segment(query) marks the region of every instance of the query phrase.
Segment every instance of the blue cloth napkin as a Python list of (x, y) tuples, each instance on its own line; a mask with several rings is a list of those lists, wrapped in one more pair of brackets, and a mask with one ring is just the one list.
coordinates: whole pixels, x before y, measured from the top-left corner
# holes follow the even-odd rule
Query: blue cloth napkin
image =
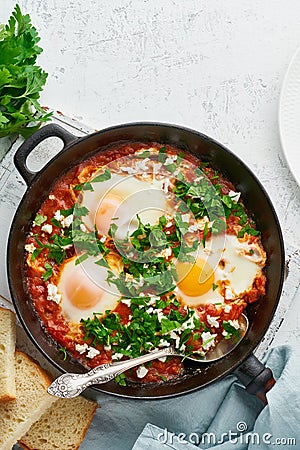
[(169, 399), (147, 401), (118, 398), (103, 394), (97, 395), (100, 408), (81, 447), (82, 450), (185, 450), (205, 449), (224, 450), (248, 450), (280, 448), (296, 450), (300, 448), (300, 352), (298, 348), (283, 346), (269, 350), (264, 360), (267, 366), (271, 368), (277, 382), (268, 395), (268, 404), (265, 408), (256, 397), (249, 395), (233, 375), (227, 377), (205, 388), (186, 395)]

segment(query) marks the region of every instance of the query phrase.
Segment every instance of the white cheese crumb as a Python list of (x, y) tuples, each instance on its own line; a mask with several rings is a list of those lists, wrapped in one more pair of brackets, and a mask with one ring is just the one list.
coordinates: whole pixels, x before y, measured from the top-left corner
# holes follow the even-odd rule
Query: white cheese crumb
[(186, 345), (184, 344), (183, 343), (179, 349), (180, 352), (185, 352), (186, 348)]
[(112, 359), (115, 360), (120, 360), (124, 355), (121, 353), (115, 353), (112, 355)]
[(233, 201), (237, 203), (239, 201), (241, 194), (241, 192), (237, 192), (230, 190), (229, 194), (228, 194), (230, 198), (232, 198)]
[(202, 332), (201, 336), (202, 340), (202, 347), (204, 350), (208, 350), (210, 347), (214, 345), (214, 341), (217, 334), (213, 334), (209, 332)]
[(233, 293), (231, 289), (227, 287), (225, 290), (225, 298), (226, 300), (230, 300), (233, 299)]
[(51, 194), (47, 197), (51, 200), (54, 200), (55, 198), (56, 197), (52, 194)]
[(75, 350), (79, 352), (81, 354), (82, 354), (89, 348), (87, 344), (85, 343), (83, 344), (76, 344), (75, 346)]
[(183, 214), (182, 217), (182, 221), (185, 222), (189, 222), (190, 218), (190, 216), (187, 212), (186, 214)]
[(122, 299), (122, 303), (123, 303), (129, 307), (131, 303), (131, 299)]
[(33, 253), (36, 248), (33, 243), (29, 244), (26, 244), (25, 246), (25, 250), (29, 253)]
[(241, 327), (240, 326), (238, 320), (229, 320), (229, 322), (228, 320), (229, 324), (237, 330)]
[(51, 234), (53, 229), (52, 225), (50, 224), (46, 224), (42, 226), (41, 229), (43, 231), (49, 234)]
[(170, 345), (171, 344), (167, 341), (163, 339), (160, 339), (158, 346), (159, 347), (169, 347)]
[(152, 314), (154, 310), (153, 307), (149, 307), (146, 311), (147, 312), (145, 313)]
[(119, 168), (124, 172), (127, 172), (129, 174), (135, 174), (137, 172), (136, 168), (130, 167), (123, 167), (125, 166)]
[(159, 361), (163, 363), (166, 361), (167, 357), (168, 356), (166, 356), (158, 358)]
[(225, 330), (223, 330), (222, 334), (224, 337), (228, 336), (229, 333)]
[(104, 345), (104, 347), (103, 347), (105, 351), (107, 351), (111, 350), (111, 345)]
[(107, 236), (103, 236), (100, 238), (100, 242), (103, 243), (105, 243), (107, 238), (105, 237)]
[(210, 326), (217, 328), (219, 328), (219, 323), (217, 319), (215, 318), (217, 317), (211, 316), (207, 314), (207, 320)]
[(66, 217), (62, 220), (61, 219), (61, 223), (64, 228), (67, 227), (69, 227), (72, 223), (74, 218), (72, 213), (71, 215), (70, 213), (70, 215)]
[(189, 226), (188, 231), (188, 232), (192, 233), (198, 230), (198, 228), (197, 224), (196, 224)]
[(64, 219), (64, 217), (60, 212), (60, 210), (57, 210), (54, 215), (54, 219), (55, 219), (60, 222)]
[(136, 163), (136, 169), (139, 170), (146, 171), (148, 169), (147, 164), (149, 160), (150, 162), (150, 158), (146, 158), (141, 160), (137, 162)]
[(162, 189), (166, 195), (169, 191), (170, 183), (170, 180), (169, 179), (165, 179), (163, 182), (162, 187)]
[(80, 225), (80, 229), (82, 232), (86, 232), (87, 230), (86, 226), (82, 223)]
[(100, 354), (99, 350), (97, 350), (97, 349), (93, 347), (89, 347), (88, 350), (88, 352), (86, 356), (91, 359)]
[(227, 313), (229, 313), (230, 312), (232, 307), (231, 306), (231, 305), (226, 304), (224, 308), (224, 312)]
[(157, 254), (157, 257), (160, 257), (167, 258), (172, 255), (172, 249), (169, 247), (167, 247)]
[(47, 296), (47, 300), (52, 301), (53, 301), (58, 304), (60, 303), (61, 298), (61, 294), (58, 293), (58, 291), (57, 286), (50, 283), (47, 286), (48, 295)]
[(167, 157), (164, 163), (164, 165), (169, 165), (175, 163), (173, 162), (177, 160), (177, 155), (171, 155)]
[(148, 372), (148, 370), (145, 366), (141, 366), (137, 369), (136, 373), (138, 378), (144, 378)]

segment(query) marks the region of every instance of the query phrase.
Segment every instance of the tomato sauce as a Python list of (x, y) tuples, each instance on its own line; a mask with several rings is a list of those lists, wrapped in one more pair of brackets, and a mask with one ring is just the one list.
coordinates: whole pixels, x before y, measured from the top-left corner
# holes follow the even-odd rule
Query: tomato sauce
[[(95, 346), (100, 353), (90, 360), (78, 352), (75, 347), (75, 342), (81, 344), (92, 344), (84, 339), (80, 325), (76, 330), (67, 322), (61, 314), (60, 306), (56, 303), (47, 299), (47, 285), (41, 277), (42, 269), (47, 259), (47, 251), (43, 249), (34, 262), (30, 262), (30, 255), (27, 256), (27, 277), (28, 289), (36, 310), (46, 330), (57, 342), (85, 365), (92, 368), (104, 363), (110, 363), (112, 359), (112, 351), (104, 349), (102, 345)], [(116, 147), (110, 148), (103, 152), (98, 152), (64, 174), (55, 182), (50, 191), (51, 195), (46, 198), (38, 212), (41, 216), (53, 217), (57, 210), (67, 210), (73, 206), (80, 192), (70, 188), (87, 181), (96, 169), (124, 156), (133, 155), (141, 146), (145, 149), (157, 146), (157, 143), (145, 143), (136, 142), (122, 144)], [(220, 311), (215, 304), (209, 304), (204, 307), (197, 308), (200, 319), (208, 326), (207, 316), (218, 317), (225, 321), (238, 319), (248, 303), (254, 302), (265, 293), (266, 276), (262, 274), (254, 283), (251, 291), (244, 296), (242, 300), (235, 304), (227, 303), (232, 306), (229, 312)], [(164, 362), (156, 360), (146, 365), (148, 371), (142, 382), (161, 382), (175, 377), (183, 372), (183, 365), (181, 358), (170, 357)], [(214, 168), (206, 167), (202, 170), (214, 185), (218, 183), (221, 187), (221, 193), (226, 195), (235, 189), (234, 185), (221, 175), (216, 180)], [(35, 236), (39, 233), (39, 239), (42, 244), (47, 244), (55, 234), (60, 233), (60, 228), (54, 225), (51, 234), (40, 233), (40, 227), (33, 225), (27, 239), (27, 244), (36, 244)], [(235, 235), (240, 228), (239, 218), (232, 214), (227, 219), (227, 233)], [(114, 311), (120, 315), (121, 322), (126, 324), (130, 316), (130, 308), (121, 302)], [(136, 381), (141, 381), (138, 377), (136, 368), (127, 373), (129, 379)], [(184, 157), (197, 166), (200, 161), (194, 156), (186, 153)], [(66, 250), (68, 259), (74, 255), (74, 247)], [(195, 349), (201, 345), (198, 339), (191, 340)], [(174, 150), (172, 146), (166, 145), (166, 151), (172, 154)], [(179, 308), (179, 312), (183, 315), (187, 313), (183, 308)], [(55, 264), (53, 270), (53, 277), (57, 274)], [(199, 233), (199, 238), (203, 240), (203, 231)], [(218, 333), (218, 329), (212, 328), (212, 331)], [(168, 308), (163, 313), (168, 314)], [(170, 234), (174, 231), (170, 228)]]

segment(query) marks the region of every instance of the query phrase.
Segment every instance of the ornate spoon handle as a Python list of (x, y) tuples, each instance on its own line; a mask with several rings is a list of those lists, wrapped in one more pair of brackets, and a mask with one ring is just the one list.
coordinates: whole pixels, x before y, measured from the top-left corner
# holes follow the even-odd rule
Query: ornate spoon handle
[(55, 396), (67, 398), (72, 398), (79, 395), (89, 386), (93, 384), (98, 384), (105, 383), (113, 379), (118, 375), (133, 367), (140, 365), (152, 360), (166, 356), (175, 355), (179, 354), (171, 347), (156, 350), (145, 355), (124, 361), (101, 365), (84, 374), (65, 373), (56, 379), (48, 388), (48, 393)]

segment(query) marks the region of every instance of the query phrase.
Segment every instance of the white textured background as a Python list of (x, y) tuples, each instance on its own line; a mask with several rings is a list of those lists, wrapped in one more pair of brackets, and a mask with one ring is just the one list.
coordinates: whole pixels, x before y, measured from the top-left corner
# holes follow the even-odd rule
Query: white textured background
[[(266, 188), (273, 201), (283, 228), (286, 244), (300, 248), (300, 191), (288, 169), (280, 145), (278, 130), (278, 104), (281, 85), (289, 62), (300, 42), (300, 2), (296, 0), (210, 0), (204, 1), (194, 0), (19, 0), (22, 12), (28, 12), (42, 39), (40, 44), (45, 50), (38, 61), (49, 74), (48, 83), (42, 95), (43, 104), (74, 117), (97, 129), (122, 122), (149, 120), (175, 123), (197, 129), (217, 139), (234, 151), (254, 170)], [(284, 342), (300, 341), (299, 294), (285, 322)], [(0, 21), (5, 23), (16, 2), (9, 0), (0, 0)], [(299, 270), (294, 273), (296, 285), (299, 280)]]

